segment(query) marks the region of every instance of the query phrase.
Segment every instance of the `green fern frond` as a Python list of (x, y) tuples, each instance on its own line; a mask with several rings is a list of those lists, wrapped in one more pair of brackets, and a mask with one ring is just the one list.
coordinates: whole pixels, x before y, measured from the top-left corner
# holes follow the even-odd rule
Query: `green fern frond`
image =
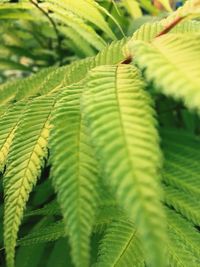
[(115, 64), (119, 63), (125, 59), (125, 55), (123, 53), (123, 47), (127, 41), (127, 38), (124, 38), (118, 41), (114, 41), (98, 54), (95, 58), (95, 66), (93, 66), (93, 67), (101, 65), (108, 65)]
[(57, 201), (52, 201), (52, 202), (47, 204), (42, 208), (26, 212), (25, 216), (29, 217), (30, 216), (42, 216), (42, 215), (44, 216), (57, 215), (61, 214), (61, 212), (58, 204)]
[[(199, 110), (200, 104), (200, 90), (199, 92), (200, 77), (199, 50), (200, 46), (199, 37), (186, 37), (180, 34), (168, 34), (155, 39), (151, 44), (139, 41), (133, 44), (133, 51), (136, 62), (141, 69), (145, 69), (145, 75), (148, 81), (153, 81), (157, 89), (161, 92), (178, 100), (182, 100), (188, 108)], [(193, 67), (188, 72), (188, 65)]]
[(132, 223), (123, 221), (113, 221), (108, 227), (105, 233), (105, 235), (101, 243), (99, 255), (97, 263), (95, 266), (102, 267), (123, 267), (130, 266), (141, 267), (145, 266), (144, 261), (142, 247), (139, 240), (137, 231)]
[(125, 59), (125, 55), (123, 53), (123, 48), (127, 40), (125, 37), (124, 39), (123, 39), (119, 41), (115, 41), (110, 44), (94, 57), (90, 57), (73, 63), (67, 68), (69, 68), (66, 77), (65, 75), (65, 80), (64, 84), (65, 86), (73, 84), (78, 82), (84, 78), (88, 72), (88, 71), (97, 66), (104, 65), (116, 64), (124, 60)]
[[(95, 51), (94, 50), (91, 46), (86, 40), (81, 37), (81, 35), (74, 31), (72, 28), (64, 26), (60, 26), (59, 29), (61, 32), (62, 33), (66, 35), (72, 42), (72, 44), (70, 47), (77, 55), (81, 55), (82, 58), (83, 54), (85, 56), (93, 56), (95, 55)], [(69, 40), (65, 41), (66, 45), (67, 46), (69, 46)], [(78, 45), (81, 43), (81, 46)]]
[(1, 3), (0, 6), (1, 11), (3, 9), (20, 9), (24, 10), (27, 9), (29, 9), (27, 10), (32, 9), (32, 5), (29, 3), (24, 2), (20, 2), (18, 3)]
[(0, 9), (0, 20), (4, 20), (6, 19), (10, 20), (21, 19), (29, 21), (33, 21), (34, 20), (34, 16), (31, 14), (30, 13), (28, 9), (22, 9), (11, 7), (13, 8), (5, 9)]
[(125, 55), (123, 53), (123, 48), (127, 40), (125, 37), (124, 39), (117, 41), (112, 42), (111, 44), (106, 47), (94, 57), (89, 57), (85, 59), (77, 61), (71, 64), (67, 67), (66, 68), (66, 75), (64, 76), (64, 80), (62, 86), (67, 86), (78, 82), (84, 78), (88, 72), (88, 71), (97, 66), (104, 65), (116, 64), (125, 59)]
[(60, 221), (52, 223), (44, 227), (42, 227), (39, 229), (32, 231), (33, 232), (29, 234), (22, 238), (17, 241), (17, 245), (24, 246), (31, 246), (37, 244), (49, 242), (54, 241), (66, 236), (65, 227), (64, 229), (64, 224), (63, 220), (60, 220)]
[(86, 24), (84, 20), (78, 17), (73, 13), (70, 12), (65, 9), (61, 10), (63, 9), (57, 8), (54, 4), (48, 3), (44, 3), (43, 8), (47, 8), (54, 12), (54, 13), (51, 14), (52, 19), (60, 21), (63, 24), (71, 28), (79, 34), (84, 40), (88, 42), (99, 51), (104, 48), (106, 43), (105, 42), (102, 37), (100, 37), (92, 27)]
[(95, 227), (94, 225), (93, 231), (96, 233), (101, 233), (105, 231), (105, 230), (113, 221), (118, 220), (127, 220), (127, 217), (121, 209), (115, 204), (116, 205), (110, 205), (106, 206), (98, 207), (98, 210), (95, 222)]
[(199, 252), (199, 246), (198, 244), (200, 240), (200, 236), (194, 228), (190, 223), (182, 218), (173, 211), (168, 210), (167, 209), (168, 221), (169, 235), (168, 252), (169, 260), (168, 265), (174, 267), (187, 267), (189, 266), (194, 267), (198, 267), (200, 263)]
[(47, 144), (49, 133), (49, 118), (55, 102), (54, 98), (45, 96), (45, 97), (37, 99), (29, 103), (28, 107), (24, 114), (23, 118), (20, 122), (16, 131), (15, 138), (12, 144), (8, 158), (7, 170), (4, 179), (5, 203), (4, 232), (4, 237), (7, 256), (7, 261), (8, 267), (14, 267), (14, 253), (18, 231), (22, 218), (24, 209), (30, 193), (40, 173), (41, 168), (43, 165), (43, 160), (46, 155), (47, 149)]
[(90, 57), (82, 60), (77, 61), (67, 66), (57, 68), (53, 67), (45, 69), (27, 78), (15, 81), (9, 82), (0, 86), (0, 104), (7, 104), (12, 101), (16, 100), (18, 101), (32, 96), (39, 95), (44, 95), (50, 92), (59, 91), (63, 87), (65, 87), (77, 82), (84, 78), (88, 71), (96, 66), (108, 64), (115, 64), (121, 61), (125, 58), (122, 49), (126, 41), (125, 38), (119, 41), (113, 42), (94, 57)]
[(71, 68), (71, 64), (70, 66), (63, 66), (58, 68), (54, 71), (50, 73), (47, 76), (42, 82), (39, 88), (38, 93), (40, 95), (44, 95), (50, 93), (55, 93), (53, 92), (58, 91), (63, 87), (68, 85), (67, 83), (65, 86), (64, 80), (65, 82), (65, 77), (67, 76), (68, 72)]
[[(163, 178), (164, 182), (171, 186), (165, 187), (165, 202), (170, 206), (171, 206), (179, 212), (185, 217), (192, 222), (198, 226), (200, 222), (200, 206), (198, 201), (200, 196), (199, 184), (199, 162), (200, 158), (199, 151), (200, 143), (199, 139), (191, 135), (179, 130), (163, 130), (162, 133), (163, 145), (165, 157), (165, 166), (163, 174)], [(187, 154), (187, 157), (182, 156)], [(171, 187), (174, 186), (175, 188)]]
[[(31, 233), (26, 235), (25, 237), (21, 238), (17, 241), (17, 245), (22, 246), (26, 246), (35, 244), (40, 243), (45, 243), (50, 241), (54, 241), (60, 238), (61, 237), (68, 236), (69, 234), (68, 227), (67, 229), (63, 220), (59, 221), (55, 222), (43, 227), (43, 226), (38, 229), (34, 229)], [(117, 206), (113, 205), (108, 205), (110, 206), (102, 206), (98, 207), (98, 211), (95, 220), (92, 231), (95, 233), (102, 233), (111, 222), (115, 220), (122, 220), (126, 221), (128, 219), (127, 218), (122, 210), (120, 210)], [(47, 212), (47, 210), (41, 214), (45, 215), (54, 215), (58, 213), (51, 212), (53, 213), (48, 213), (49, 209)], [(33, 215), (40, 215), (40, 210), (33, 212)], [(42, 213), (42, 208), (41, 211)]]
[(168, 152), (164, 154), (167, 158), (165, 162), (165, 168), (163, 176), (163, 180), (169, 185), (176, 187), (176, 188), (184, 191), (194, 196), (198, 199), (200, 195), (200, 187), (199, 189), (200, 184), (198, 172), (196, 172), (196, 169), (194, 165), (193, 167), (193, 162), (189, 161), (184, 161), (183, 156), (179, 157), (175, 154), (170, 154), (170, 156)]
[(162, 260), (164, 233), (163, 214), (159, 203), (160, 193), (158, 185), (158, 175), (157, 170), (161, 161), (158, 137), (155, 125), (154, 112), (151, 106), (152, 102), (149, 96), (144, 90), (144, 85), (138, 72), (134, 67), (126, 65), (120, 65), (116, 66), (101, 66), (91, 71), (85, 83), (85, 90), (83, 96), (83, 111), (86, 115), (88, 122), (92, 140), (95, 145), (97, 155), (101, 163), (105, 174), (105, 183), (111, 186), (116, 195), (119, 202), (128, 212), (129, 216), (136, 221), (145, 246), (150, 263), (154, 266), (162, 266), (163, 262)]
[(170, 241), (168, 245), (168, 263), (167, 261), (168, 266), (175, 267), (187, 267), (189, 266), (194, 267), (198, 267), (199, 265), (199, 260), (195, 255), (190, 252), (186, 246), (182, 243), (182, 239), (179, 239), (176, 234), (170, 234)]
[(199, 200), (189, 195), (184, 192), (177, 189), (169, 186), (165, 186), (164, 189), (164, 201), (168, 206), (172, 207), (178, 212), (179, 212), (190, 221), (199, 226), (200, 224), (200, 205)]
[[(33, 76), (24, 81), (24, 85), (22, 88), (23, 82), (20, 85), (20, 91), (18, 88), (18, 95), (13, 99), (17, 98), (17, 100), (22, 99), (23, 95), (29, 97), (37, 94), (42, 95), (46, 94), (50, 92), (59, 91), (63, 87), (65, 87), (77, 82), (84, 78), (88, 71), (96, 66), (108, 64), (115, 64), (121, 61), (125, 58), (122, 49), (126, 41), (125, 37), (123, 40), (113, 42), (94, 57), (90, 57), (82, 60), (79, 60), (67, 66), (60, 67), (56, 69), (52, 68), (50, 69), (44, 70)], [(13, 88), (17, 88), (11, 84), (9, 87), (11, 93)], [(30, 85), (34, 84), (34, 86)]]
[(17, 87), (17, 92), (15, 98), (16, 102), (17, 101), (24, 99), (28, 99), (30, 97), (35, 96), (40, 93), (41, 84), (45, 83), (44, 82), (50, 74), (55, 72), (57, 68), (53, 67), (49, 67), (42, 70), (35, 74), (30, 76), (30, 77), (20, 80)]
[(15, 81), (10, 81), (4, 84), (0, 85), (0, 103), (1, 105), (5, 105), (9, 102), (13, 100), (16, 94), (17, 89), (16, 88), (19, 83), (20, 85), (20, 81), (14, 80)]
[(8, 106), (6, 105), (1, 105), (0, 108), (0, 119), (4, 114), (5, 116), (5, 114), (8, 110)]
[(56, 109), (54, 113), (54, 117), (52, 121), (53, 127), (51, 139), (51, 154), (52, 170), (53, 184), (58, 195), (58, 200), (66, 223), (66, 227), (69, 232), (70, 243), (72, 248), (72, 254), (73, 260), (76, 266), (89, 266), (89, 251), (90, 237), (95, 217), (95, 211), (97, 203), (96, 187), (97, 181), (97, 164), (94, 158), (93, 152), (88, 137), (88, 131), (80, 111), (80, 95), (82, 91), (82, 85), (74, 85), (74, 86), (67, 88), (56, 105)]
[[(117, 39), (116, 38), (114, 34), (107, 23), (99, 10), (104, 11), (106, 10), (102, 8), (94, 1), (92, 0), (79, 0), (78, 2), (70, 0), (61, 1), (57, 0), (44, 0), (43, 2), (45, 3), (54, 5), (55, 9), (57, 6), (57, 10), (61, 10), (62, 9), (72, 13), (79, 17), (92, 23), (102, 30), (104, 32), (110, 37), (113, 39)], [(87, 11), (87, 12), (84, 11), (88, 10)]]
[(166, 209), (167, 218), (169, 230), (170, 233), (173, 233), (178, 236), (179, 240), (183, 241), (182, 242), (185, 246), (185, 250), (189, 250), (193, 254), (199, 259), (200, 259), (200, 250), (199, 246), (200, 242), (200, 235), (198, 231), (195, 228), (192, 223), (189, 222), (180, 215), (173, 211), (169, 209)]
[[(164, 21), (155, 21), (157, 22), (150, 23), (146, 23), (143, 25), (134, 33), (132, 39), (131, 37), (131, 41), (137, 40), (146, 41), (146, 42), (151, 41), (164, 29), (165, 25), (163, 22)], [(170, 31), (170, 33), (185, 33), (192, 34), (199, 33), (200, 31), (200, 25), (199, 21), (186, 21), (179, 24)]]
[(40, 89), (41, 83), (43, 83), (47, 76), (55, 69), (54, 67), (50, 67), (39, 72), (38, 73), (26, 78), (12, 81), (4, 84), (0, 85), (0, 104), (3, 105), (8, 105), (9, 102), (23, 100), (29, 97), (36, 95)]
[[(162, 134), (162, 143), (165, 156), (165, 161), (163, 174), (163, 178), (164, 182), (168, 184), (186, 192), (195, 197), (199, 200), (200, 194), (200, 182), (199, 178), (200, 166), (199, 161), (200, 163), (200, 152), (199, 154), (200, 146), (200, 141), (192, 135), (189, 135), (183, 131), (178, 130), (174, 130), (168, 131), (165, 130), (161, 132)], [(187, 153), (187, 157), (183, 156)]]
[(2, 172), (4, 168), (7, 158), (11, 144), (13, 140), (15, 131), (22, 115), (22, 113), (26, 105), (24, 102), (19, 102), (7, 111), (0, 119), (0, 126), (1, 130), (0, 137), (0, 172)]

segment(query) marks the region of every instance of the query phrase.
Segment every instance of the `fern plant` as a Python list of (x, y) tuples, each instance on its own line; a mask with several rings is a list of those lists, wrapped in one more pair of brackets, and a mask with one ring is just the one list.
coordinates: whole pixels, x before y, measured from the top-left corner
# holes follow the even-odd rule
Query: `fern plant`
[[(28, 10), (31, 17), (33, 12), (49, 9), (46, 16), (57, 23), (59, 31), (83, 35), (90, 44), (100, 51), (97, 55), (78, 60), (68, 65), (45, 68), (30, 76), (5, 83), (0, 86), (0, 168), (4, 198), (0, 213), (3, 223), (2, 266), (8, 267), (35, 266), (120, 267), (144, 266), (153, 267), (200, 267), (200, 208), (199, 204), (200, 194), (199, 166), (200, 156), (199, 122), (200, 100), (200, 59), (199, 55), (200, 43), (200, 24), (197, 18), (200, 14), (200, 0), (187, 0), (185, 5), (162, 19), (142, 25), (131, 38), (125, 37), (120, 40), (116, 40), (104, 48), (106, 39), (99, 38), (94, 30), (90, 31), (91, 23), (97, 26), (103, 31), (102, 36), (109, 35), (111, 39), (116, 37), (103, 15), (108, 16), (121, 32), (121, 26), (105, 7), (92, 0), (81, 0), (78, 6), (76, 1), (56, 1), (46, 0), (39, 3), (35, 1), (21, 1), (10, 11)], [(0, 9), (9, 9), (11, 4), (3, 3)], [(160, 1), (170, 11), (169, 1)], [(84, 12), (85, 7), (89, 13)], [(37, 11), (31, 9), (37, 7)]]

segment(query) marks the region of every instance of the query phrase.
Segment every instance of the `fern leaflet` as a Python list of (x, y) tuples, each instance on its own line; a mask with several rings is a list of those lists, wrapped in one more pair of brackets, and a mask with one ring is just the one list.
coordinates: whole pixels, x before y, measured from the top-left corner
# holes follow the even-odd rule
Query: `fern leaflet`
[(159, 200), (160, 195), (156, 177), (158, 178), (157, 168), (161, 161), (160, 156), (160, 151), (158, 145), (158, 138), (155, 126), (154, 114), (149, 96), (144, 90), (144, 85), (137, 70), (133, 67), (124, 65), (116, 66), (103, 66), (93, 69), (85, 82), (85, 91), (83, 95), (83, 106), (90, 129), (92, 141), (95, 145), (97, 157), (98, 157), (105, 173), (105, 183), (109, 184), (115, 193), (119, 202), (127, 210), (130, 217), (137, 222), (148, 256), (152, 266), (162, 266), (163, 262), (163, 245), (159, 245), (165, 240), (164, 233), (164, 224), (160, 223), (163, 219), (163, 215)]
[(16, 131), (16, 135), (9, 154), (6, 174), (4, 175), (5, 203), (4, 232), (5, 245), (7, 253), (7, 261), (8, 267), (14, 267), (14, 250), (15, 248), (18, 230), (22, 219), (24, 209), (30, 193), (34, 184), (35, 184), (40, 173), (41, 168), (43, 165), (43, 160), (46, 155), (47, 149), (47, 144), (49, 133), (49, 117), (55, 101), (53, 97), (45, 97), (36, 99), (30, 103)]
[(94, 159), (93, 151), (89, 142), (87, 128), (85, 125), (82, 115), (80, 113), (80, 94), (82, 91), (82, 87), (80, 85), (74, 86), (67, 88), (65, 92), (61, 95), (61, 99), (57, 103), (54, 117), (52, 123), (54, 126), (51, 138), (51, 147), (52, 157), (51, 155), (53, 183), (58, 194), (58, 199), (66, 224), (66, 228), (69, 233), (72, 249), (72, 254), (74, 262), (76, 266), (89, 266), (89, 254), (90, 234), (91, 234), (95, 216), (95, 210), (97, 202), (96, 190), (97, 174), (96, 162)]

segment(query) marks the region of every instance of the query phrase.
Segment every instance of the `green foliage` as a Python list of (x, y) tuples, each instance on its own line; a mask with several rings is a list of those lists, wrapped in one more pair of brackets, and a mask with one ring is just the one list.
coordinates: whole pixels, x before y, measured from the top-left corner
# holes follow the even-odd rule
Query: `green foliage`
[[(61, 94), (61, 99), (57, 101), (55, 116), (52, 119), (53, 128), (52, 132), (52, 136), (50, 140), (50, 146), (52, 153), (51, 157), (53, 184), (58, 194), (58, 201), (60, 204), (69, 234), (71, 240), (72, 254), (75, 262), (77, 262), (77, 266), (87, 266), (89, 263), (89, 249), (90, 239), (89, 239), (92, 229), (97, 203), (97, 199), (96, 188), (98, 171), (97, 170), (97, 165), (88, 136), (88, 130), (80, 111), (80, 95), (82, 91), (82, 87), (79, 85), (67, 88), (65, 93)], [(67, 151), (63, 150), (63, 147), (68, 147)], [(67, 135), (63, 134), (65, 131)]]
[[(198, 66), (199, 62), (199, 36), (194, 35), (189, 37), (181, 34), (172, 34), (170, 33), (154, 40), (151, 44), (137, 42), (133, 44), (134, 48), (133, 48), (136, 61), (141, 68), (145, 68), (145, 73), (147, 80), (155, 82), (155, 87), (168, 96), (171, 96), (178, 100), (183, 100), (187, 108), (199, 109), (200, 102), (199, 87), (199, 79), (200, 75)], [(185, 63), (192, 65), (192, 71), (188, 71), (188, 67)], [(174, 79), (172, 73), (176, 74), (176, 79)], [(159, 64), (160, 68), (156, 69)]]
[(133, 224), (129, 222), (121, 221), (113, 221), (108, 227), (105, 233), (105, 236), (100, 246), (100, 250), (98, 260), (96, 266), (122, 266), (120, 267), (127, 266), (144, 266), (144, 261), (143, 254), (141, 246), (140, 241), (137, 235), (137, 230)]
[[(97, 157), (102, 165), (104, 171), (105, 183), (109, 183), (121, 205), (128, 211), (130, 217), (136, 221), (141, 232), (142, 237), (148, 253), (155, 265), (162, 265), (162, 252), (157, 244), (164, 242), (162, 235), (164, 231), (164, 224), (160, 225), (158, 221), (164, 220), (159, 202), (160, 197), (159, 188), (156, 181), (158, 177), (157, 170), (161, 161), (158, 143), (158, 138), (155, 126), (155, 120), (153, 116), (153, 111), (149, 97), (143, 89), (144, 85), (138, 72), (134, 67), (123, 65), (116, 66), (104, 66), (93, 69), (89, 74), (85, 84), (85, 88), (83, 96), (83, 111), (88, 119), (89, 129), (91, 133), (91, 141), (95, 144)], [(150, 248), (154, 247), (155, 256), (151, 249)], [(153, 210), (149, 207), (154, 206)], [(142, 159), (139, 155), (143, 155)], [(156, 233), (153, 232), (156, 228)]]
[(51, 113), (51, 110), (54, 105), (55, 101), (53, 97), (46, 97), (38, 98), (29, 103), (27, 108), (22, 117), (18, 127), (17, 127), (14, 139), (11, 146), (7, 163), (7, 168), (4, 177), (5, 206), (4, 225), (5, 246), (8, 248), (7, 258), (8, 265), (13, 266), (13, 259), (14, 251), (18, 229), (23, 215), (23, 211), (29, 194), (32, 190), (33, 185), (35, 184), (40, 173), (41, 168), (43, 164), (44, 158), (46, 156), (47, 142), (49, 134), (49, 117)]
[[(4, 232), (0, 232), (0, 258), (2, 267), (43, 267), (61, 267), (68, 266), (87, 267), (91, 266), (108, 267), (196, 267), (200, 266), (200, 204), (199, 174), (200, 168), (200, 127), (199, 121), (200, 99), (199, 92), (200, 76), (199, 37), (200, 25), (198, 19), (200, 2), (196, 0), (188, 0), (184, 6), (173, 13), (169, 1), (159, 1), (170, 14), (164, 19), (160, 18), (142, 25), (128, 38), (127, 29), (131, 24), (128, 13), (135, 19), (142, 19), (144, 9), (151, 15), (158, 14), (158, 9), (148, 1), (127, 1), (97, 1), (89, 0), (73, 1), (69, 0), (57, 1), (50, 0), (36, 1), (21, 0), (14, 3), (5, 0), (0, 6), (0, 18), (2, 22), (0, 56), (1, 81), (8, 81), (0, 84), (0, 174), (2, 178), (0, 190), (4, 195), (4, 201), (0, 207), (0, 216)], [(10, 57), (9, 61), (5, 62), (6, 57)]]

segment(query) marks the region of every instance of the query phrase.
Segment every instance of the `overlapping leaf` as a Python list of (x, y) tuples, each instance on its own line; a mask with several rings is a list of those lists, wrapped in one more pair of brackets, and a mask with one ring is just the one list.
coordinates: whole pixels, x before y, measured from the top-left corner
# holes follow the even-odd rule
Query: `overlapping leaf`
[(105, 173), (104, 178), (106, 183), (110, 185), (122, 206), (128, 211), (128, 215), (137, 222), (146, 250), (148, 259), (153, 266), (163, 266), (163, 260), (162, 255), (164, 248), (162, 244), (164, 240), (164, 224), (160, 223), (163, 219), (163, 213), (159, 202), (160, 194), (158, 184), (158, 171), (161, 161), (158, 136), (156, 130), (154, 114), (150, 97), (144, 90), (144, 85), (137, 70), (133, 67), (125, 65), (119, 65), (117, 66), (101, 66), (91, 71), (89, 76), (85, 83), (85, 93), (83, 94), (84, 108), (84, 112), (88, 121), (92, 140), (95, 145), (96, 153), (99, 158)]

